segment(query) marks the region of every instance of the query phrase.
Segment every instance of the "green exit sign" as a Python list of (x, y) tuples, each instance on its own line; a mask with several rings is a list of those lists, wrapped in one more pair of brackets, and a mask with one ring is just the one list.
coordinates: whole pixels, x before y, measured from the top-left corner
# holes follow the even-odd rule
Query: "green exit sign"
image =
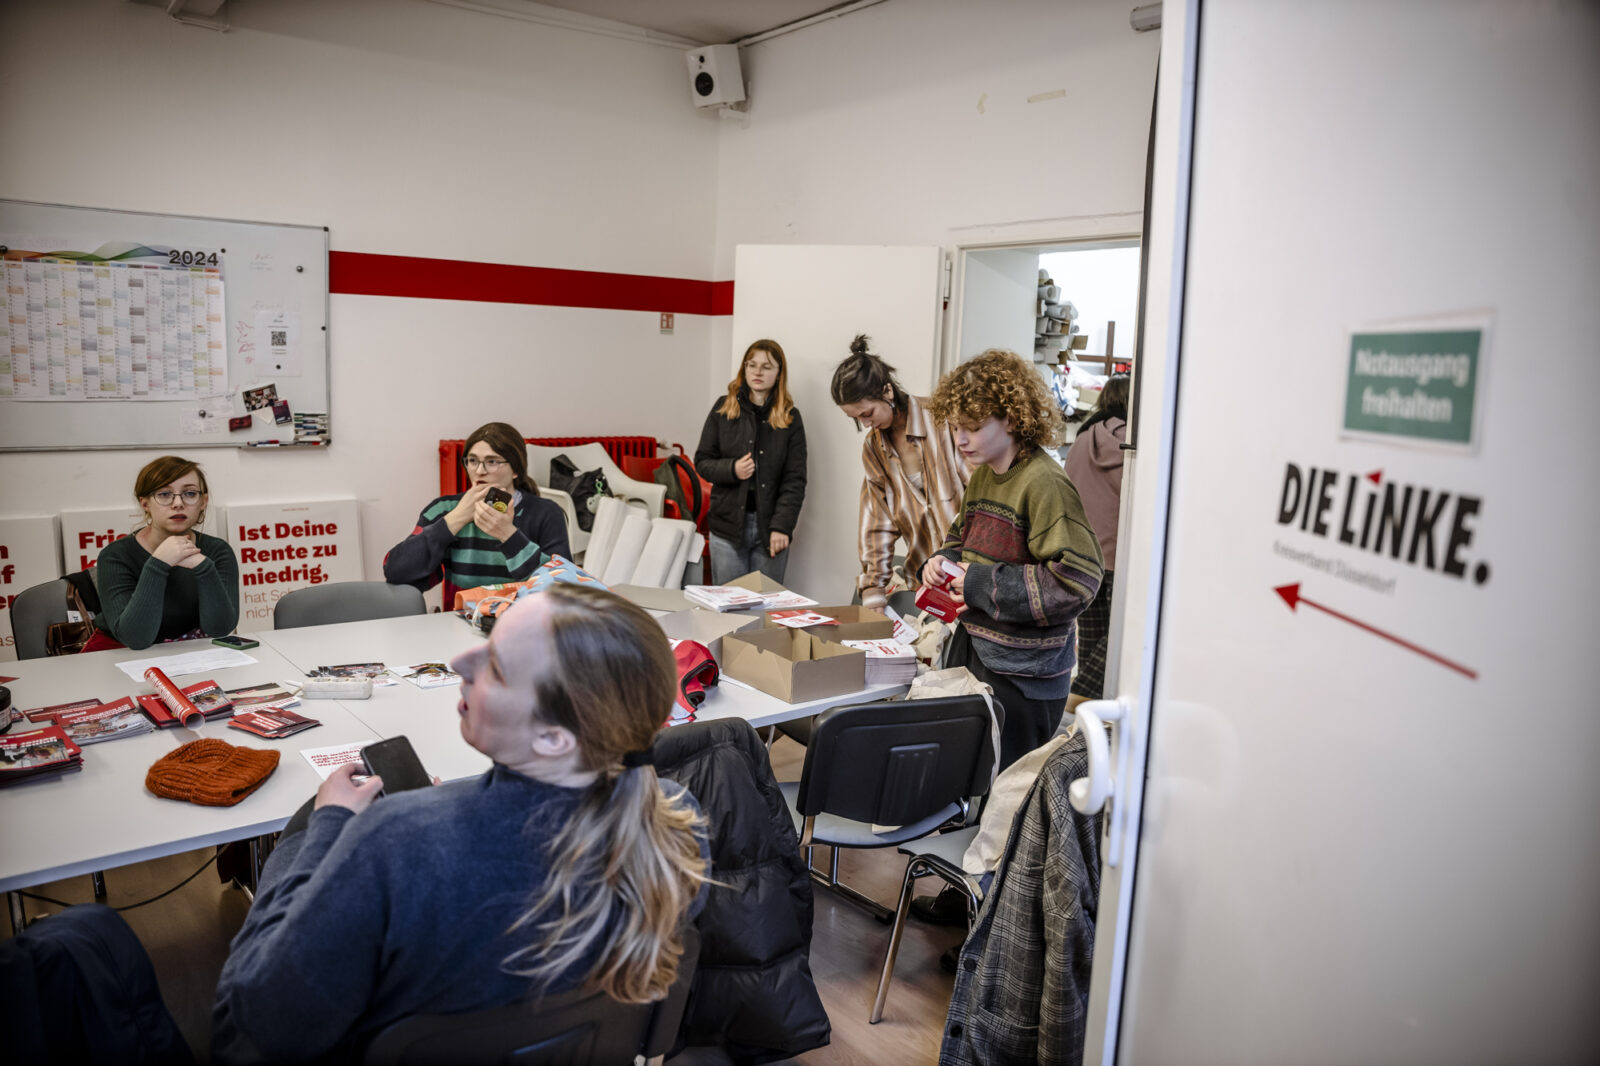
[(1343, 427), (1346, 432), (1390, 438), (1402, 438), (1471, 447), (1473, 440), (1475, 407), (1484, 341), (1483, 327), (1373, 330), (1350, 334)]

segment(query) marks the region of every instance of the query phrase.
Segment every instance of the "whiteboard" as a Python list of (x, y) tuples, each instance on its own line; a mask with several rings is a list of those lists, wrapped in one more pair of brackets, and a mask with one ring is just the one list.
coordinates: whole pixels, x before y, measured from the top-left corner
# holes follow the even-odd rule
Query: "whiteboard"
[[(326, 227), (268, 224), (0, 200), (0, 270), (4, 275), (4, 326), (0, 355), (0, 451), (125, 448), (240, 447), (270, 441), (328, 442), (328, 233)], [(270, 407), (248, 412), (243, 392), (264, 385), (288, 406), (289, 422), (276, 422)], [(128, 284), (134, 287), (132, 322), (150, 325), (129, 327)], [(229, 419), (248, 415), (249, 427), (230, 430)], [(143, 294), (152, 293), (148, 319)], [(98, 320), (93, 288), (98, 277)]]

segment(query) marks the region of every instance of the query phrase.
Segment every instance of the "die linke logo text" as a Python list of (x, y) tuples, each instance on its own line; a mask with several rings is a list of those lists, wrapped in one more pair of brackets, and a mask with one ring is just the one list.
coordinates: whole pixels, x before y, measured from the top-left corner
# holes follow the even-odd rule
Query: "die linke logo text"
[(1458, 578), (1466, 578), (1470, 566), (1472, 580), (1481, 586), (1490, 576), (1489, 562), (1468, 559), (1474, 535), (1473, 520), (1483, 507), (1481, 498), (1441, 489), (1405, 484), (1383, 478), (1382, 471), (1350, 473), (1286, 463), (1276, 522), (1362, 550)]

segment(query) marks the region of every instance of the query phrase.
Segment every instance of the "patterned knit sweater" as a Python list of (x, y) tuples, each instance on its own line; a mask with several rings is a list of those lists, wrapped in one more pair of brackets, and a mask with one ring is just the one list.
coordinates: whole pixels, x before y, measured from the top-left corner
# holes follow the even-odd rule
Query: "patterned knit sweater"
[(1047, 698), (1059, 687), (1063, 696), (1075, 661), (1076, 617), (1096, 597), (1103, 570), (1096, 536), (1087, 522), (1078, 492), (1059, 466), (1043, 451), (1035, 449), (1000, 475), (984, 464), (974, 469), (961, 508), (938, 555), (969, 564), (963, 586), (968, 610), (961, 619), (984, 666), (997, 673), (1032, 679), (1059, 679), (1055, 685), (1021, 685), (1030, 698)]
[(564, 516), (560, 508), (550, 500), (517, 492), (512, 516), (517, 530), (502, 544), (470, 522), (453, 536), (443, 519), (459, 502), (461, 494), (438, 497), (423, 510), (411, 535), (390, 550), (384, 561), (384, 579), (392, 584), (410, 584), (424, 591), (445, 579), (447, 609), (454, 590), (525, 579), (553, 554), (571, 557)]

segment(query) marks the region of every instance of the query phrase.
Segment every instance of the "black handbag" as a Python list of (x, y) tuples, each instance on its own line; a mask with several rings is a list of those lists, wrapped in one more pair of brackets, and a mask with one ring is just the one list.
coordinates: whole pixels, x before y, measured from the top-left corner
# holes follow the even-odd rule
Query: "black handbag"
[(550, 459), (550, 487), (571, 495), (579, 526), (585, 532), (592, 531), (595, 515), (601, 500), (611, 494), (602, 468), (580, 472), (568, 456), (562, 454)]

